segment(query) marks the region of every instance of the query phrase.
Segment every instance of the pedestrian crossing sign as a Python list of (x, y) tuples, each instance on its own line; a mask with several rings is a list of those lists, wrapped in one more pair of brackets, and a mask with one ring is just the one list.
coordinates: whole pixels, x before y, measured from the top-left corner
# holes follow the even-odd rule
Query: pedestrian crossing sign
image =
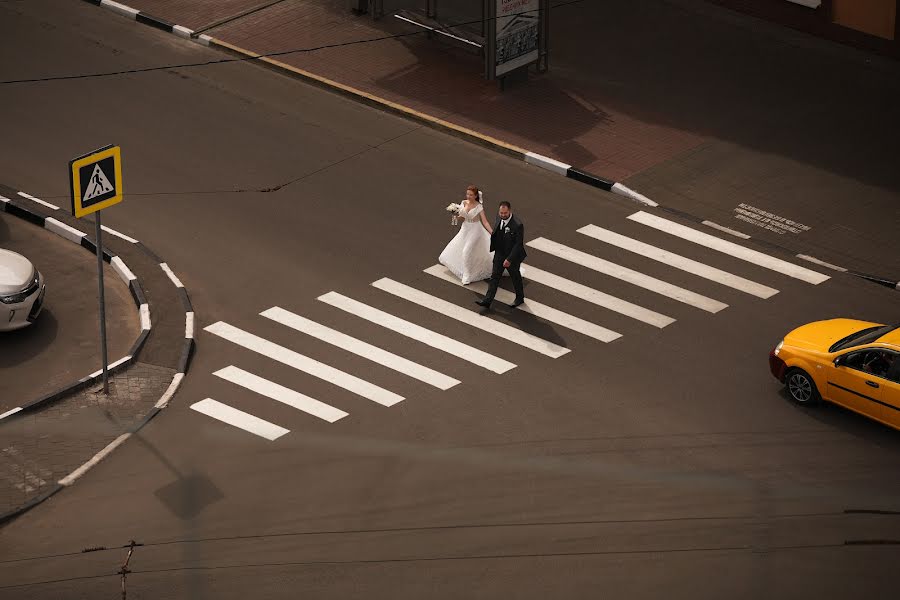
[(77, 219), (118, 203), (122, 200), (122, 175), (120, 146), (108, 146), (70, 161), (70, 186), (72, 202), (72, 213)]

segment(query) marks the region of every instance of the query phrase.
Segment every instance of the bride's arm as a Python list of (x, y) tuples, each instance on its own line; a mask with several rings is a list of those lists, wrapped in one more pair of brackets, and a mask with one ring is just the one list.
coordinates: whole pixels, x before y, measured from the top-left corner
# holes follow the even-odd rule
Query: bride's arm
[(488, 232), (491, 236), (493, 233), (493, 231), (486, 217), (484, 212), (483, 209), (480, 213), (480, 215), (481, 221), (484, 227)]

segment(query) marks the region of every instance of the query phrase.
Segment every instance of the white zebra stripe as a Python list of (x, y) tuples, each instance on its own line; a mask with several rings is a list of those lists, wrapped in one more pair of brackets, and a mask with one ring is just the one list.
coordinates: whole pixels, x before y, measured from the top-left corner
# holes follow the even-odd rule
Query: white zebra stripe
[(348, 413), (322, 402), (251, 373), (232, 365), (214, 372), (213, 375), (314, 416), (331, 423), (348, 416)]
[(516, 367), (515, 364), (444, 335), (433, 331), (332, 291), (319, 297), (318, 300), (429, 346), (448, 353), (458, 358), (472, 363), (498, 374), (504, 373)]
[(571, 295), (591, 303), (659, 328), (675, 323), (675, 319), (605, 293), (538, 268), (529, 263), (525, 274), (527, 278), (535, 282)]
[(571, 352), (568, 348), (562, 347), (502, 323), (486, 318), (477, 319), (478, 313), (466, 309), (388, 278), (383, 278), (371, 284), (377, 288), (416, 304), (442, 314), (459, 322), (475, 327), (480, 331), (487, 332), (552, 358), (557, 358)]
[(460, 383), (460, 381), (368, 343), (325, 326), (279, 307), (273, 307), (259, 314), (274, 321), (365, 358), (391, 369), (443, 390), (447, 390)]
[(324, 380), (385, 406), (391, 406), (403, 400), (403, 397), (359, 378), (313, 359), (224, 322), (220, 321), (204, 328), (204, 330), (251, 350), (313, 376)]
[(289, 432), (289, 430), (217, 401), (211, 398), (207, 398), (190, 406), (191, 409), (228, 424), (271, 441), (275, 440)]
[(545, 238), (537, 238), (527, 243), (528, 246), (615, 278), (711, 313), (719, 312), (728, 306), (724, 303), (658, 279), (564, 245)]
[[(621, 337), (621, 334), (533, 300), (529, 299), (517, 309), (537, 317), (606, 343), (613, 341)], [(435, 265), (424, 270), (425, 272), (446, 281), (484, 295), (487, 291), (488, 285), (483, 282), (475, 282), (465, 285), (446, 268), (442, 265)], [(515, 300), (515, 294), (506, 290), (498, 289), (494, 299), (510, 304)]]
[(680, 255), (662, 249), (591, 224), (581, 228), (576, 231), (594, 239), (599, 240), (673, 267), (755, 296), (761, 298), (766, 299), (778, 293), (778, 290), (752, 281)]
[(631, 220), (734, 257), (809, 283), (817, 285), (831, 278), (830, 277), (800, 266), (742, 246), (737, 244), (645, 212), (640, 211), (627, 217)]

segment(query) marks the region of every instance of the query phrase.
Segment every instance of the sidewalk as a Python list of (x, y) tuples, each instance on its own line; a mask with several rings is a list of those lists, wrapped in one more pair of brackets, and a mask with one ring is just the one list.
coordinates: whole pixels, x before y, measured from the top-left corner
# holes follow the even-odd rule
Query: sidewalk
[[(560, 6), (551, 11), (551, 70), (500, 92), (496, 83), (481, 79), (481, 58), (420, 35), (280, 56), (282, 62), (628, 185), (664, 206), (685, 212), (830, 263), (894, 280), (900, 279), (900, 239), (895, 232), (900, 216), (900, 182), (896, 133), (900, 128), (900, 66), (896, 62), (802, 34), (697, 0), (613, 0)], [(379, 21), (349, 13), (344, 0), (285, 0), (240, 17), (263, 4), (260, 0), (131, 0), (132, 7), (260, 54), (356, 41), (416, 30), (388, 15)], [(791, 229), (767, 224), (780, 219), (804, 226)], [(403, 2), (386, 2), (386, 9)]]
[[(44, 310), (37, 322), (23, 332), (37, 337), (7, 340), (0, 370), (0, 525), (72, 483), (92, 464), (152, 418), (164, 407), (184, 376), (193, 343), (185, 329), (194, 316), (186, 293), (161, 269), (161, 261), (140, 242), (110, 229), (104, 237), (105, 281), (108, 292), (109, 396), (103, 395), (96, 369), (100, 362), (97, 336), (96, 287), (96, 268), (95, 239), (81, 231), (90, 223), (74, 219), (57, 206), (21, 194), (0, 182), (1, 209), (0, 234), (13, 249), (25, 245), (35, 260), (42, 259), (49, 288)], [(34, 357), (22, 356), (24, 351), (41, 352)], [(22, 241), (34, 237), (32, 244)]]

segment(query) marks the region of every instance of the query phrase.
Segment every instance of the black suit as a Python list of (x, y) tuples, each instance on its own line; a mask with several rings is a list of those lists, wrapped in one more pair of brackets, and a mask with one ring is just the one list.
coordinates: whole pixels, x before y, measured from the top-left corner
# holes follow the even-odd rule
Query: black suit
[[(509, 272), (516, 294), (516, 301), (524, 300), (524, 290), (520, 267), (521, 263), (527, 256), (524, 245), (524, 226), (513, 214), (505, 227), (501, 227), (501, 219), (498, 218), (495, 224), (490, 243), (490, 250), (494, 252), (493, 267), (489, 288), (484, 300), (489, 303), (493, 300), (505, 269)], [(503, 264), (507, 259), (510, 264), (509, 268), (504, 268)]]

